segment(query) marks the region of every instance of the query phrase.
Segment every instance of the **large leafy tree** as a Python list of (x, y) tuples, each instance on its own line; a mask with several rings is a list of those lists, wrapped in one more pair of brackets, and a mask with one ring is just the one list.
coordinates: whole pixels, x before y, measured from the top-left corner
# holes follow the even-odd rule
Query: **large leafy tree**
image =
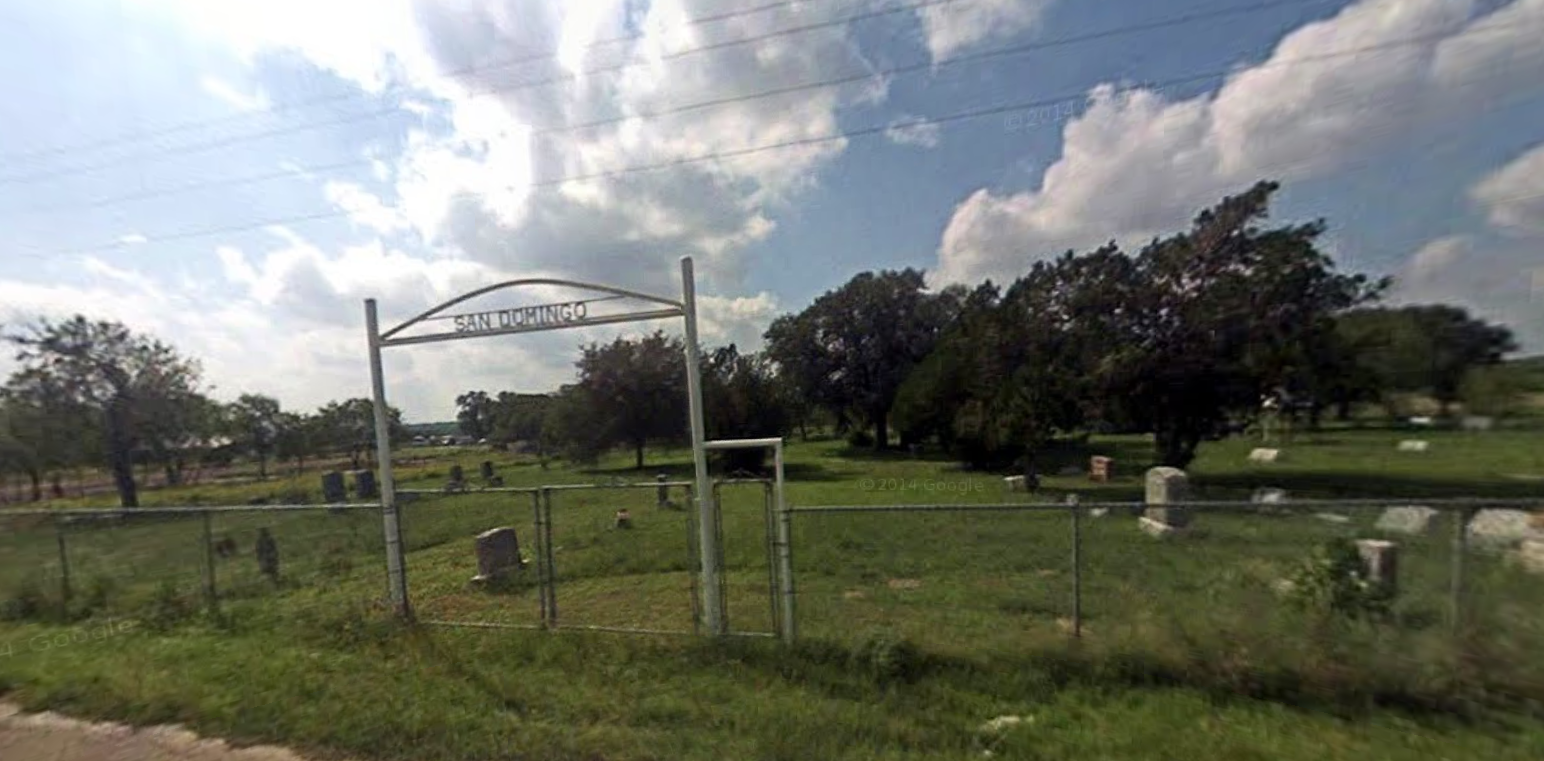
[(1133, 314), (1140, 315), (1137, 334), (1117, 350), (1115, 362), (1127, 368), (1124, 396), (1153, 429), (1161, 462), (1183, 468), (1193, 459), (1198, 443), (1233, 414), (1257, 409), (1262, 394), (1291, 385), (1296, 377), (1307, 373), (1315, 347), (1332, 333), (1335, 315), (1375, 298), (1387, 283), (1337, 272), (1333, 261), (1314, 246), (1326, 228), (1322, 221), (1260, 229), (1278, 184), (1264, 181), (1196, 216), (1190, 231), (1151, 243), (1136, 259), (1143, 288), (1134, 293)]
[[(374, 406), (372, 400), (363, 398), (355, 398), (337, 402), (328, 403), (317, 412), (317, 441), (324, 449), (347, 453), (353, 468), (357, 469), (374, 452), (375, 434)], [(408, 434), (399, 410), (387, 405), (388, 434), (391, 441), (398, 442), (406, 438)]]
[[(761, 354), (741, 354), (734, 344), (711, 351), (703, 360), (702, 374), (706, 434), (711, 439), (765, 438), (785, 436), (791, 427), (792, 414), (786, 403), (786, 398), (771, 361)], [(754, 470), (763, 464), (766, 452), (761, 449), (725, 450), (722, 458), (729, 468)]]
[(230, 426), (239, 447), (256, 458), (259, 466), (259, 477), (267, 479), (267, 461), (274, 455), (284, 415), (279, 402), (274, 398), (257, 394), (243, 394), (228, 407)]
[(830, 410), (840, 420), (856, 417), (874, 428), (876, 449), (888, 446), (890, 413), (904, 380), (932, 350), (958, 310), (963, 293), (958, 289), (936, 294), (927, 290), (921, 270), (862, 272), (840, 288), (825, 293), (801, 313), (781, 316), (766, 331), (767, 354), (807, 401)]
[(1342, 316), (1338, 328), (1345, 340), (1356, 342), (1361, 349), (1357, 356), (1358, 371), (1386, 390), (1429, 394), (1442, 405), (1444, 413), (1453, 402), (1459, 400), (1464, 379), (1475, 368), (1496, 364), (1517, 348), (1513, 335), (1507, 328), (1475, 318), (1460, 307), (1440, 304), (1354, 310)]
[(477, 440), (485, 439), (491, 435), (495, 427), (497, 411), (495, 401), (484, 391), (470, 391), (457, 396), (455, 400), (457, 408), (457, 422), (462, 433)]
[(544, 430), (546, 417), (554, 403), (554, 396), (549, 394), (525, 394), (501, 391), (493, 401), (493, 420), (491, 437), (502, 442), (528, 442), (537, 448), (539, 456), (544, 456), (549, 437)]
[(581, 449), (597, 446), (627, 445), (634, 450), (636, 467), (644, 467), (644, 449), (648, 442), (656, 440), (680, 440), (687, 431), (684, 343), (657, 332), (636, 340), (619, 338), (608, 344), (593, 344), (584, 348), (578, 364), (579, 381), (564, 398), (561, 428), (571, 444), (585, 444)]
[(178, 354), (173, 348), (153, 338), (135, 333), (120, 324), (77, 316), (62, 322), (40, 320), (8, 339), (18, 347), (17, 359), (22, 366), (9, 385), (49, 389), (62, 404), (74, 405), (96, 419), (108, 465), (124, 507), (138, 507), (138, 489), (132, 466), (135, 450), (150, 441), (160, 419), (181, 400), (197, 396), (200, 372), (197, 363)]

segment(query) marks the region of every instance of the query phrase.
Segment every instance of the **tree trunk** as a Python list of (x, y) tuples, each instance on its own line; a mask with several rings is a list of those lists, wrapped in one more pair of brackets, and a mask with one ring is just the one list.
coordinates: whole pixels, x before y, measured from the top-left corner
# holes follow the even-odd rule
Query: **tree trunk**
[(266, 480), (268, 476), (266, 470), (266, 455), (260, 452), (258, 456), (259, 464), (259, 476), (260, 480)]
[(642, 440), (634, 441), (635, 449), (635, 468), (641, 470), (644, 468), (644, 443)]
[(1343, 422), (1349, 421), (1351, 414), (1351, 409), (1352, 405), (1350, 399), (1342, 398), (1336, 402), (1336, 421)]
[(54, 499), (64, 498), (65, 494), (62, 482), (62, 476), (60, 472), (56, 471), (51, 474), (51, 489)]
[(875, 451), (880, 451), (885, 450), (888, 446), (888, 419), (886, 414), (881, 413), (875, 417), (875, 430), (874, 447)]
[(116, 488), (119, 494), (121, 506), (125, 508), (135, 508), (139, 507), (136, 484), (132, 460), (126, 447), (121, 446), (115, 441), (110, 447), (110, 465)]
[(36, 469), (29, 469), (28, 474), (31, 484), (31, 501), (38, 502), (42, 500), (41, 479), (41, 473)]

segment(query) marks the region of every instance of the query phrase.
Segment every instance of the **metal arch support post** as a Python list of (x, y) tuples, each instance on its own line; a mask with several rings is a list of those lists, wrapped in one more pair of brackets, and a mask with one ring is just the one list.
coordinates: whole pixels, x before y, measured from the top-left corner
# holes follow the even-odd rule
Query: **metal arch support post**
[(705, 443), (706, 439), (701, 381), (694, 271), (691, 257), (681, 257), (681, 265), (684, 320), (686, 373), (694, 470), (696, 488), (701, 580), (698, 588), (702, 598), (702, 609), (708, 633), (715, 636), (727, 635), (722, 600), (716, 592), (720, 587), (721, 566), (718, 537), (717, 514), (714, 509), (713, 490), (708, 473)]
[(365, 302), (376, 439), (377, 461), (380, 473), (380, 491), (388, 575), (389, 595), (399, 619), (412, 620), (412, 613), (408, 595), (400, 519), (396, 502), (389, 427), (381, 353), (381, 341), (376, 300), (367, 298)]

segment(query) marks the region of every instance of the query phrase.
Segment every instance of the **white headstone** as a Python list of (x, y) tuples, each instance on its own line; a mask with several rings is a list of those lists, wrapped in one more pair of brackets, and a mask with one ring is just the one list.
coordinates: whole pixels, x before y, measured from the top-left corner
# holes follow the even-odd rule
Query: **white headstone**
[(1386, 509), (1375, 524), (1376, 529), (1384, 532), (1406, 534), (1425, 534), (1430, 530), (1432, 522), (1439, 511), (1423, 506), (1405, 506)]
[(1428, 450), (1429, 442), (1422, 440), (1402, 440), (1397, 446), (1398, 451), (1405, 452), (1424, 452)]
[(1005, 485), (1008, 491), (1026, 491), (1026, 477), (1021, 475), (1009, 476), (1004, 478)]
[(1287, 496), (1285, 490), (1279, 488), (1263, 487), (1255, 491), (1251, 498), (1251, 502), (1259, 504), (1276, 504), (1287, 500)]
[(1528, 540), (1544, 540), (1544, 531), (1534, 525), (1532, 514), (1524, 510), (1501, 509), (1486, 509), (1478, 511), (1468, 525), (1469, 537), (1472, 542), (1482, 545), (1509, 545)]
[(1169, 467), (1154, 467), (1147, 472), (1145, 482), (1145, 500), (1147, 507), (1143, 520), (1160, 523), (1170, 529), (1185, 529), (1189, 524), (1189, 513), (1185, 508), (1167, 507), (1170, 503), (1183, 502), (1189, 499), (1188, 475), (1181, 469)]
[(1252, 462), (1261, 463), (1272, 463), (1277, 462), (1280, 458), (1280, 450), (1271, 448), (1256, 448), (1251, 451), (1248, 459)]
[(1512, 559), (1528, 572), (1544, 574), (1544, 541), (1538, 540), (1524, 540), (1513, 553)]
[(1494, 419), (1488, 416), (1465, 416), (1462, 421), (1462, 428), (1467, 431), (1491, 431), (1494, 425)]
[(1433, 418), (1429, 416), (1413, 416), (1408, 419), (1408, 421), (1412, 426), (1429, 427), (1434, 424)]

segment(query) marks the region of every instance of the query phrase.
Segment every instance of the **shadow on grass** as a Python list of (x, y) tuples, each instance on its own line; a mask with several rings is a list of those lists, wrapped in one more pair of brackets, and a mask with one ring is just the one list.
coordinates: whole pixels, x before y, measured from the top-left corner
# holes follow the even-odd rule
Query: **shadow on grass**
[(1298, 498), (1411, 498), (1478, 497), (1516, 499), (1540, 498), (1537, 484), (1519, 480), (1450, 479), (1399, 474), (1385, 474), (1350, 471), (1280, 471), (1267, 475), (1252, 472), (1232, 473), (1197, 473), (1195, 479), (1202, 496), (1223, 496), (1221, 492), (1245, 493), (1257, 488), (1264, 480)]
[[(641, 470), (631, 466), (606, 467), (602, 466), (583, 468), (577, 471), (585, 475), (594, 476), (600, 481), (613, 478), (632, 483), (649, 481), (662, 474), (672, 481), (690, 481), (696, 476), (691, 462), (646, 465)], [(786, 480), (793, 481), (830, 482), (845, 480), (847, 476), (835, 472), (823, 464), (804, 462), (785, 462), (784, 470)], [(715, 479), (731, 477), (724, 468), (715, 466), (710, 462), (710, 475)], [(757, 477), (772, 477), (773, 471), (770, 459)]]

